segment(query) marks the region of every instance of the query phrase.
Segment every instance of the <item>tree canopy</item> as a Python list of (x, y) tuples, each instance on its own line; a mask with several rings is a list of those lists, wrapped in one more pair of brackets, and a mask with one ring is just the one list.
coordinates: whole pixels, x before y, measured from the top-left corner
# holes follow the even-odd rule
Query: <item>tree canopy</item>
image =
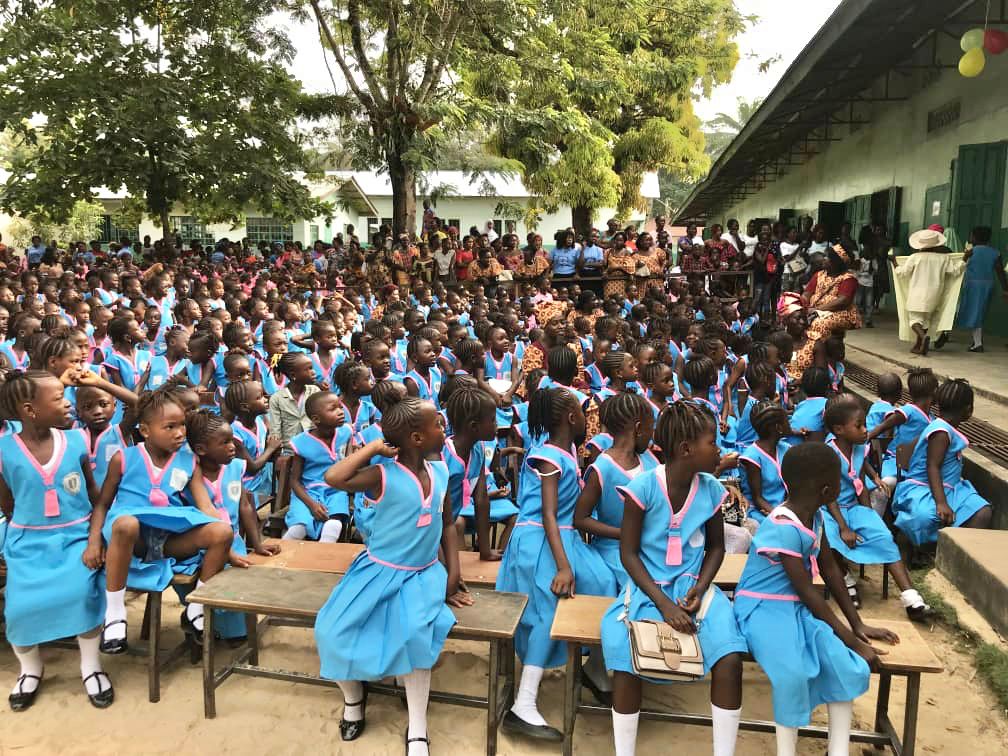
[(95, 0), (7, 0), (0, 29), (0, 115), (11, 136), (30, 149), (11, 164), (11, 175), (0, 193), (0, 203), (8, 211), (65, 221), (77, 201), (91, 199), (95, 188), (123, 189), (144, 201), (147, 214), (159, 219), (167, 236), (170, 212), (177, 201), (204, 222), (236, 222), (249, 207), (283, 220), (324, 215), (326, 207), (313, 199), (296, 174), (308, 163), (303, 137), (292, 120), (304, 101), (299, 85), (283, 66), (294, 54), (288, 38), (267, 23), (274, 4), (266, 0), (134, 0), (117, 4)]

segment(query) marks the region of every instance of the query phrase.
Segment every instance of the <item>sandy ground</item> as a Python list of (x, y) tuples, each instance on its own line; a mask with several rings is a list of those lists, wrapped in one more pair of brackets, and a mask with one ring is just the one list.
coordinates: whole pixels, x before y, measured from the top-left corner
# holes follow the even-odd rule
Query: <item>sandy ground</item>
[[(397, 699), (374, 695), (369, 702), (367, 733), (349, 746), (339, 740), (338, 724), (341, 701), (339, 690), (245, 677), (231, 677), (217, 692), (217, 719), (203, 719), (200, 669), (183, 660), (163, 674), (161, 703), (148, 703), (146, 670), (140, 657), (104, 657), (116, 688), (117, 701), (109, 710), (97, 711), (87, 703), (80, 681), (76, 651), (45, 649), (46, 678), (34, 708), (16, 715), (4, 706), (0, 712), (0, 754), (244, 753), (299, 754), (305, 752), (375, 754), (402, 754), (406, 713)], [(1008, 723), (953, 636), (941, 627), (926, 631), (946, 669), (944, 674), (923, 676), (917, 753), (992, 755), (1008, 753)], [(483, 754), (485, 722), (482, 711), (432, 703), (429, 714), (433, 754)], [(484, 693), (487, 670), (486, 645), (450, 641), (434, 674), (434, 687), (476, 694)], [(262, 641), (261, 664), (316, 673), (319, 666), (308, 629), (269, 628)], [(638, 745), (639, 754), (669, 752), (694, 754), (710, 753), (710, 731), (705, 728), (642, 721)], [(583, 713), (578, 719), (574, 745), (578, 754), (612, 754), (611, 728), (607, 717)], [(646, 702), (707, 712), (707, 684), (645, 689)], [(743, 710), (746, 718), (771, 718), (770, 686), (756, 665), (745, 665)], [(560, 669), (547, 674), (540, 695), (541, 709), (552, 725), (562, 726), (562, 678)], [(867, 615), (901, 617), (897, 601), (881, 602), (878, 570), (869, 570), (870, 582), (862, 588)], [(499, 754), (559, 754), (559, 746), (516, 741), (501, 733), (498, 742)], [(737, 753), (746, 755), (775, 754), (773, 735), (741, 733)], [(165, 593), (166, 643), (180, 640), (174, 595)], [(872, 723), (876, 688), (855, 703), (855, 720), (863, 726)], [(0, 649), (0, 679), (6, 687), (16, 679), (16, 661), (7, 646)], [(903, 684), (895, 679), (890, 717), (902, 723)], [(131, 636), (138, 633), (143, 605), (139, 596), (130, 601)], [(825, 741), (801, 739), (800, 754), (824, 754)], [(851, 753), (878, 753), (870, 748), (854, 745)], [(816, 713), (816, 722), (825, 723), (825, 709)]]

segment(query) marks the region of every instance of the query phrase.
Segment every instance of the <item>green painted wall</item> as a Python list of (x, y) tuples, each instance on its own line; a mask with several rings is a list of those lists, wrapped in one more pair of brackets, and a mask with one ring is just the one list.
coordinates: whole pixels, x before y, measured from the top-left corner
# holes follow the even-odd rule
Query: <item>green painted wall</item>
[[(960, 145), (996, 142), (1008, 138), (1008, 88), (1003, 85), (1008, 76), (1008, 53), (1000, 56), (988, 56), (985, 71), (975, 79), (964, 79), (953, 69), (943, 71), (940, 77), (903, 102), (872, 105), (871, 122), (850, 134), (847, 127), (836, 127), (831, 135), (844, 137), (838, 142), (816, 144), (821, 153), (747, 199), (712, 213), (711, 222), (737, 217), (744, 227), (748, 218), (777, 217), (780, 208), (795, 208), (814, 217), (820, 201), (840, 202), (895, 186), (902, 188), (900, 226), (893, 230), (897, 242), (905, 242), (906, 234), (934, 222), (931, 218), (928, 189), (949, 183)], [(955, 125), (927, 134), (928, 112), (957, 99), (961, 102), (960, 118)], [(1008, 305), (996, 294), (987, 323), (991, 334), (1008, 335)], [(1008, 201), (1004, 202), (1000, 227), (995, 229), (996, 241), (1003, 250), (1008, 246)], [(836, 115), (847, 115), (845, 109)]]

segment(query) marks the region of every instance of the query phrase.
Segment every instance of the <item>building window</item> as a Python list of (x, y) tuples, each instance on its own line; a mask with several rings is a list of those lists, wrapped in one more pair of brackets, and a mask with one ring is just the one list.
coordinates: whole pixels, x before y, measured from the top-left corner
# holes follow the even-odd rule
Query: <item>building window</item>
[(214, 236), (208, 230), (205, 224), (198, 222), (193, 216), (170, 216), (169, 223), (175, 234), (181, 237), (184, 243), (194, 241), (198, 242), (202, 245), (213, 245), (215, 241)]
[(247, 217), (246, 222), (246, 235), (252, 243), (257, 244), (262, 242), (271, 243), (293, 242), (293, 225), (282, 223), (276, 219), (265, 217)]
[(101, 215), (100, 232), (100, 237), (98, 240), (105, 244), (112, 242), (118, 243), (123, 236), (128, 237), (131, 241), (135, 241), (139, 239), (139, 229), (135, 227), (133, 228), (121, 228), (116, 226), (112, 221), (112, 215)]
[(517, 226), (517, 220), (505, 220), (505, 229), (507, 234), (516, 234)]
[(461, 222), (459, 218), (450, 218), (447, 222), (448, 227), (453, 227), (460, 230), (461, 228)]
[(312, 223), (309, 227), (309, 235), (308, 244), (313, 245), (316, 240), (317, 242), (320, 238), (320, 226)]

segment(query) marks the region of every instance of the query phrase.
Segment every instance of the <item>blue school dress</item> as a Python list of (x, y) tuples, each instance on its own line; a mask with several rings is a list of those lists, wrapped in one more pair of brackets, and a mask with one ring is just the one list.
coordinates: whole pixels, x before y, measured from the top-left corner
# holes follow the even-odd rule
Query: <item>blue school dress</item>
[(120, 425), (110, 425), (96, 437), (85, 427), (78, 430), (84, 441), (95, 483), (100, 491), (106, 477), (110, 461), (116, 453), (122, 450), (128, 445), (122, 433)]
[(827, 367), (830, 377), (832, 390), (836, 393), (840, 392), (846, 371), (843, 361), (839, 361), (834, 364), (827, 363)]
[(24, 352), (23, 356), (19, 358), (16, 354), (13, 348), (13, 342), (5, 342), (0, 345), (0, 354), (5, 356), (12, 369), (23, 371), (27, 370), (30, 360), (30, 356), (27, 350)]
[[(640, 507), (644, 513), (639, 554), (650, 577), (673, 602), (678, 602), (696, 585), (705, 554), (706, 524), (711, 517), (720, 511), (728, 491), (711, 475), (703, 473), (695, 475), (686, 499), (678, 512), (673, 512), (666, 489), (665, 465), (659, 465), (619, 489), (632, 503)], [(624, 616), (631, 621), (648, 619), (662, 621), (662, 615), (648, 596), (631, 580), (625, 589), (630, 595), (629, 609), (625, 609), (625, 596), (620, 596), (604, 615), (601, 625), (601, 641), (607, 669), (633, 674), (628, 630), (623, 620)], [(698, 623), (698, 639), (703, 655), (704, 669), (707, 673), (715, 663), (728, 654), (746, 652), (747, 646), (736, 625), (731, 603), (717, 587), (712, 585), (713, 597), (704, 620)]]
[(892, 506), (895, 517), (895, 525), (901, 530), (917, 545), (936, 542), (939, 526), (936, 510), (936, 504), (930, 490), (927, 472), (927, 456), (928, 440), (933, 433), (945, 433), (949, 438), (949, 447), (942, 462), (941, 471), (945, 496), (949, 507), (955, 515), (953, 526), (960, 526), (985, 506), (991, 506), (976, 490), (972, 483), (962, 477), (963, 454), (969, 443), (964, 435), (940, 417), (927, 426), (913, 451), (905, 479), (898, 484)]
[[(370, 526), (375, 510), (363, 493), (358, 492), (354, 494), (353, 502), (354, 506), (353, 517), (355, 528), (361, 535), (366, 544), (370, 531)], [(375, 423), (362, 430), (357, 436), (355, 443), (362, 447), (374, 440), (383, 438), (383, 432), (379, 423)], [(377, 455), (370, 460), (370, 465), (380, 465), (385, 457)]]
[(816, 513), (812, 530), (808, 529), (788, 508), (782, 506), (775, 509), (762, 523), (753, 539), (746, 564), (736, 590), (734, 606), (739, 628), (748, 642), (750, 651), (771, 681), (775, 722), (788, 727), (806, 726), (810, 721), (812, 711), (822, 703), (851, 701), (868, 691), (870, 672), (867, 662), (844, 644), (829, 625), (815, 617), (800, 600), (779, 559), (781, 554), (800, 557), (813, 578), (818, 574), (817, 558), (821, 543), (823, 509)]
[(753, 409), (760, 401), (751, 396), (748, 396), (745, 405), (740, 408), (739, 414), (736, 426), (736, 447), (739, 452), (743, 451), (758, 440), (758, 435), (751, 425), (751, 413)]
[(151, 371), (148, 378), (147, 387), (150, 389), (157, 389), (166, 383), (169, 377), (185, 373), (187, 374), (190, 363), (189, 358), (184, 358), (171, 363), (167, 359), (164, 355), (156, 355), (150, 360)]
[(41, 465), (16, 434), (0, 437), (0, 456), (3, 478), (13, 496), (14, 508), (3, 546), (3, 554), (7, 567), (4, 613), (8, 643), (19, 646), (30, 646), (88, 632), (102, 625), (105, 611), (105, 584), (103, 571), (89, 569), (81, 560), (88, 543), (92, 507), (82, 469), (88, 458), (88, 452), (81, 433), (53, 430), (53, 456), (45, 466)]
[[(797, 430), (803, 428), (810, 432), (823, 432), (825, 428), (823, 420), (823, 415), (827, 401), (827, 397), (810, 397), (798, 403), (793, 411), (791, 419), (791, 427)], [(790, 447), (803, 442), (803, 436), (789, 436), (785, 438)]]
[(340, 401), (343, 406), (345, 415), (345, 423), (350, 426), (354, 434), (359, 433), (369, 426), (376, 422), (379, 416), (379, 412), (373, 404), (364, 401), (362, 396), (356, 414), (352, 413), (350, 409), (342, 399)]
[(585, 367), (585, 373), (589, 384), (590, 390), (594, 393), (599, 392), (607, 386), (609, 381), (603, 376), (597, 363), (591, 363)]
[(722, 433), (720, 424), (721, 418), (720, 408), (711, 400), (701, 397), (694, 397), (691, 401), (696, 404), (705, 409), (710, 413), (714, 422), (716, 443), (721, 450), (722, 454), (728, 454), (736, 451), (735, 436), (735, 418), (729, 417), (727, 433)]
[[(269, 428), (264, 414), (255, 418), (254, 428), (247, 427), (237, 417), (232, 421), (231, 425), (236, 440), (244, 446), (250, 457), (254, 459), (263, 453), (269, 433)], [(243, 483), (245, 489), (253, 493), (267, 493), (272, 489), (273, 463), (269, 461), (260, 471), (253, 475), (244, 474)]]
[[(345, 457), (353, 435), (352, 426), (345, 424), (336, 428), (330, 445), (308, 431), (296, 435), (290, 441), (290, 445), (303, 461), (302, 482), (307, 492), (324, 505), (330, 517), (349, 515), (349, 498), (347, 493), (330, 487), (324, 482), (324, 474), (332, 465)], [(318, 541), (324, 522), (316, 519), (305, 503), (296, 495), (292, 495), (284, 523), (288, 529), (297, 523), (303, 525), (307, 532), (307, 539)]]
[(867, 453), (867, 445), (855, 444), (849, 459), (839, 448), (832, 434), (827, 440), (827, 444), (834, 450), (840, 459), (841, 475), (841, 487), (837, 502), (848, 527), (858, 535), (858, 541), (854, 548), (849, 548), (840, 537), (839, 525), (827, 509), (823, 506), (823, 520), (825, 532), (831, 547), (845, 558), (859, 564), (887, 564), (901, 560), (899, 551), (888, 528), (872, 507), (861, 505), (858, 498), (865, 487), (861, 474)]
[(420, 399), (430, 401), (434, 403), (436, 408), (441, 409), (438, 397), (444, 378), (439, 368), (433, 367), (429, 368), (429, 380), (424, 378), (417, 370), (411, 370), (405, 374), (404, 378), (409, 378), (415, 383), (418, 389), (418, 396)]
[[(156, 471), (144, 443), (122, 449), (122, 476), (115, 499), (107, 514), (102, 533), (106, 543), (110, 542), (114, 521), (123, 515), (135, 516), (142, 528), (149, 528), (174, 534), (183, 533), (196, 527), (218, 521), (183, 501), (182, 494), (189, 484), (196, 464), (194, 455), (186, 444), (171, 456), (160, 472)], [(152, 561), (146, 561), (134, 555), (130, 563), (127, 586), (135, 590), (160, 591), (169, 585), (176, 560), (168, 557)]]
[(458, 518), (467, 505), (471, 511), (473, 494), (481, 471), (488, 470), (495, 446), (492, 442), (476, 441), (470, 451), (468, 460), (463, 460), (456, 450), (454, 438), (448, 437), (445, 441), (441, 456), (442, 461), (446, 464), (449, 474), (448, 490), (453, 522)]
[(104, 363), (106, 370), (113, 371), (117, 373), (123, 386), (131, 390), (136, 390), (139, 380), (143, 373), (151, 363), (153, 356), (149, 351), (137, 349), (132, 358), (113, 350), (107, 356)]
[(983, 326), (994, 285), (994, 269), (1000, 257), (1000, 250), (989, 245), (975, 245), (968, 261), (962, 286), (955, 323), (956, 328), (969, 330)]
[(419, 478), (396, 460), (384, 458), (380, 464), (383, 482), (379, 491), (366, 493), (374, 505), (373, 526), (365, 551), (359, 554), (318, 614), (315, 625), (315, 637), (321, 661), (321, 676), (336, 680), (374, 680), (433, 667), (456, 618), (445, 603), (447, 572), (437, 558), (443, 527), (442, 510), (448, 483), (448, 472), (443, 462), (425, 462), (431, 488), (425, 498)]
[[(626, 486), (634, 476), (648, 471), (658, 466), (660, 462), (649, 449), (639, 456), (639, 464), (632, 470), (624, 469), (606, 453), (601, 453), (585, 472), (586, 479), (590, 470), (594, 469), (598, 479), (602, 494), (594, 509), (594, 516), (600, 523), (621, 529), (624, 510), (624, 500), (616, 486)], [(622, 564), (619, 549), (619, 540), (595, 536), (589, 546), (598, 553), (613, 572), (617, 582), (617, 588), (622, 590), (630, 580)]]
[(530, 465), (535, 461), (547, 461), (560, 471), (558, 483), (557, 521), (565, 553), (575, 578), (575, 595), (614, 596), (617, 591), (615, 578), (601, 556), (584, 542), (573, 526), (575, 504), (582, 486), (577, 463), (572, 453), (547, 443), (533, 450), (523, 465), (520, 473), (518, 521), (514, 527), (501, 562), (496, 585), (497, 590), (528, 594), (528, 603), (515, 633), (515, 646), (518, 657), (526, 664), (548, 668), (562, 666), (566, 659), (566, 645), (550, 638), (550, 631), (559, 598), (550, 589), (557, 568), (542, 523), (542, 484), (539, 471)]
[[(883, 457), (881, 475), (883, 477), (899, 478), (895, 453), (897, 448), (905, 444), (912, 443), (916, 444), (931, 422), (931, 417), (915, 404), (908, 403), (894, 409), (893, 412), (898, 413), (905, 418), (905, 422), (897, 426), (891, 440)], [(927, 481), (926, 474), (922, 479)]]
[[(744, 449), (740, 456), (740, 463), (746, 463), (746, 470), (758, 471), (761, 481), (763, 498), (773, 507), (781, 505), (787, 496), (787, 490), (782, 477), (781, 462), (790, 446), (783, 440), (779, 440), (774, 457), (754, 443)], [(752, 493), (747, 474), (739, 474), (740, 490), (750, 503), (747, 516), (761, 524), (766, 515), (752, 501)]]
[(316, 380), (320, 383), (327, 382), (334, 390), (336, 389), (335, 376), (336, 369), (346, 360), (346, 355), (344, 351), (336, 348), (333, 352), (331, 365), (327, 368), (322, 364), (317, 352), (312, 352), (308, 354), (313, 366)]
[(586, 442), (586, 449), (596, 449), (600, 454), (612, 448), (614, 441), (613, 437), (608, 432), (601, 432)]
[(874, 402), (869, 408), (866, 415), (866, 427), (869, 432), (879, 425), (889, 414), (895, 410), (895, 406), (889, 402), (880, 399)]

